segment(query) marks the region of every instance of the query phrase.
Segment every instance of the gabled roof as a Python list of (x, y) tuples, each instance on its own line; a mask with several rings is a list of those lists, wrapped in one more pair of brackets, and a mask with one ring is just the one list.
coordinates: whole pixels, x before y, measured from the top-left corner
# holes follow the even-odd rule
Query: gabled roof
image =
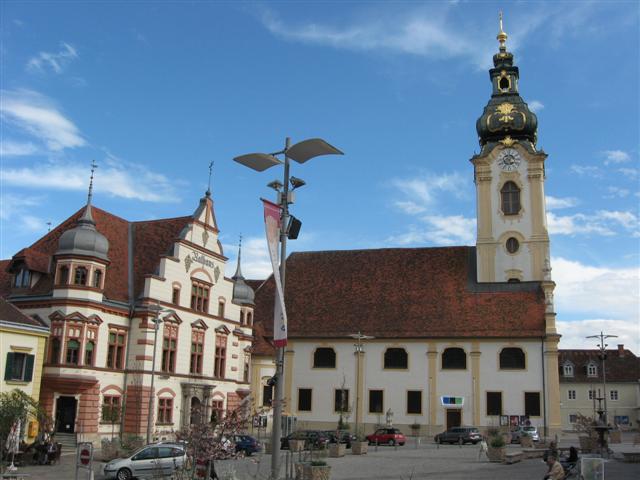
[(31, 317), (21, 312), (19, 309), (2, 298), (0, 298), (0, 321), (32, 327), (48, 328), (47, 324), (37, 318)]
[[(559, 354), (560, 378), (560, 383), (598, 383), (602, 382), (602, 365), (600, 357), (600, 350), (592, 349), (560, 349)], [(606, 382), (636, 382), (640, 381), (640, 358), (628, 349), (624, 349), (622, 345), (619, 349), (606, 350), (606, 357), (605, 361), (606, 377)], [(563, 366), (566, 362), (573, 364), (573, 376), (564, 376)], [(586, 366), (591, 363), (595, 364), (597, 368), (597, 376), (588, 376)]]
[[(545, 302), (540, 282), (506, 283), (476, 283), (475, 247), (448, 247), (440, 248), (389, 249), (309, 252), (295, 253), (288, 257), (285, 294), (290, 338), (343, 338), (358, 331), (379, 338), (490, 337), (543, 337), (545, 333)], [(273, 278), (269, 278), (256, 291), (256, 320), (268, 335), (272, 332), (274, 287)]]

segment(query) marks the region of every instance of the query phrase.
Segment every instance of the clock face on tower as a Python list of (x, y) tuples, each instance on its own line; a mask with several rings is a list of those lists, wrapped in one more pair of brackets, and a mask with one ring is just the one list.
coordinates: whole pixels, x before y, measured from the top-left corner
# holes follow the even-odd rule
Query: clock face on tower
[(521, 162), (521, 157), (517, 150), (510, 148), (506, 148), (499, 153), (498, 160), (498, 164), (501, 169), (507, 171), (512, 171), (516, 170), (519, 166)]

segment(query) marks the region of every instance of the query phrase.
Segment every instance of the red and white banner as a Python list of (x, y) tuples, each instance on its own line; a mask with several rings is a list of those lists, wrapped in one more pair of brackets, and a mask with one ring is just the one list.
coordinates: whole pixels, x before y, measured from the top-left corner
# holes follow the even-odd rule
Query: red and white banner
[(274, 279), (276, 286), (276, 296), (274, 308), (274, 345), (277, 347), (284, 347), (287, 343), (287, 318), (282, 285), (279, 268), (279, 241), (281, 226), (281, 209), (279, 205), (273, 203), (263, 199), (265, 225), (268, 248), (272, 266)]

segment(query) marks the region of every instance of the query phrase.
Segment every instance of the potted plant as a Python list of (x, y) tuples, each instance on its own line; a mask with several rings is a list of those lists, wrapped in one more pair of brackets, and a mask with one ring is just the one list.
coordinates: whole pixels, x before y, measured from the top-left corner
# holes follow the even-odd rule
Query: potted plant
[(411, 432), (412, 430), (412, 435), (415, 437), (419, 436), (420, 434), (421, 425), (420, 425), (417, 421), (410, 425)]
[(341, 457), (345, 456), (346, 452), (346, 444), (342, 443), (341, 444), (338, 437), (336, 443), (330, 443), (329, 446), (329, 456), (334, 458)]
[(490, 437), (488, 444), (487, 453), (488, 458), (492, 462), (503, 462), (505, 454), (506, 446), (505, 440), (502, 435), (498, 434)]
[(581, 451), (585, 453), (591, 452), (595, 448), (596, 442), (596, 435), (594, 427), (596, 422), (591, 418), (578, 413), (576, 419), (574, 426), (575, 430), (579, 433), (579, 438), (578, 436)]
[(330, 480), (331, 467), (324, 461), (312, 461), (303, 466), (303, 470), (304, 474), (303, 476), (304, 480)]
[(524, 431), (522, 431), (519, 438), (520, 444), (523, 448), (532, 448), (533, 446), (533, 441), (531, 436), (528, 432)]
[(353, 455), (362, 455), (367, 453), (368, 449), (368, 442), (364, 436), (360, 431), (356, 431), (356, 439), (352, 442), (351, 446), (351, 450)]

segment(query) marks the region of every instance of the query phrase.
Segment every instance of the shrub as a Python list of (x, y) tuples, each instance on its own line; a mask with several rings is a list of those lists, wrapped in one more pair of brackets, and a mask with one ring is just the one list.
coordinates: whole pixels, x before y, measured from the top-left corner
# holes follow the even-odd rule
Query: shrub
[(497, 434), (499, 435), (494, 435), (490, 437), (489, 445), (494, 448), (501, 448), (505, 446), (505, 441), (501, 434)]
[(326, 466), (328, 465), (327, 462), (320, 460), (315, 460), (310, 462), (311, 466)]

